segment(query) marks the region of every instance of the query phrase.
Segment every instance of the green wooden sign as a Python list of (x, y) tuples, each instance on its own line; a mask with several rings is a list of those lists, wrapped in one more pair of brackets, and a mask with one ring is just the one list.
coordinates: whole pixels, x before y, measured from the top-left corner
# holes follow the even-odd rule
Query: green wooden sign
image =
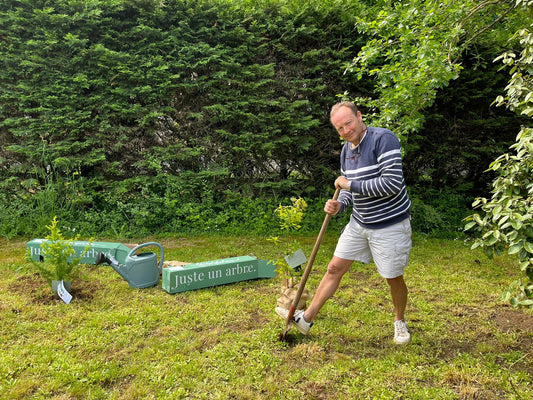
[[(120, 264), (124, 264), (126, 258), (131, 251), (131, 248), (121, 243), (97, 242), (92, 242), (90, 248), (83, 256), (80, 263), (90, 264), (94, 264), (98, 253), (102, 252), (107, 256), (111, 256), (117, 260)], [(27, 257), (35, 261), (45, 261), (42, 253), (41, 244), (48, 241), (47, 239), (34, 239), (26, 243), (26, 247)], [(74, 241), (73, 245), (75, 252), (75, 257), (79, 257), (87, 247), (89, 243), (88, 241)]]
[(242, 256), (238, 257), (229, 258), (171, 267), (163, 268), (162, 288), (170, 294), (186, 291), (209, 287), (242, 281), (261, 278), (271, 278), (276, 276), (275, 266), (272, 262), (265, 260), (259, 260), (250, 256)]

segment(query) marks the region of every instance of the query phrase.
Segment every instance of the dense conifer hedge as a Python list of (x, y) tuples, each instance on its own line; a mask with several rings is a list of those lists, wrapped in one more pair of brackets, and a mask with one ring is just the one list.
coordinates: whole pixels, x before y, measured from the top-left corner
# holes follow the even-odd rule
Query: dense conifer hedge
[(342, 65), (350, 59), (360, 43), (347, 6), (329, 8), (319, 2), (299, 2), (292, 7), (274, 3), (255, 6), (250, 3), (215, 1), (9, 1), (2, 4), (0, 49), (1, 53), (0, 133), (2, 138), (0, 178), (5, 200), (17, 202), (47, 190), (45, 202), (52, 202), (51, 196), (66, 197), (65, 203), (55, 207), (85, 210), (115, 208), (164, 198), (176, 205), (191, 202), (225, 202), (228, 196), (274, 194), (283, 197), (297, 192), (302, 195), (314, 194), (333, 178), (339, 142), (327, 124), (327, 112), (337, 93), (353, 84), (351, 76), (342, 76)]
[[(339, 139), (328, 123), (328, 111), (339, 93), (347, 92), (352, 96), (366, 96), (372, 92), (373, 81), (356, 81), (356, 76), (342, 72), (366, 40), (357, 30), (355, 15), (366, 7), (357, 1), (326, 1), (136, 0), (4, 0), (0, 5), (0, 202), (3, 206), (1, 233), (8, 236), (41, 232), (54, 214), (69, 221), (71, 226), (83, 227), (88, 234), (106, 232), (118, 235), (194, 229), (216, 229), (243, 224), (270, 230), (270, 208), (279, 201), (293, 195), (312, 198), (329, 196), (338, 168)], [(414, 184), (440, 188), (445, 179), (432, 180), (418, 177), (440, 168), (426, 164), (412, 152), (413, 169), (406, 165), (406, 175)], [(420, 149), (416, 136), (412, 137), (409, 149)], [(488, 98), (478, 107), (487, 109), (492, 99)], [(421, 132), (420, 143), (427, 139)], [(443, 110), (432, 110), (440, 116)]]

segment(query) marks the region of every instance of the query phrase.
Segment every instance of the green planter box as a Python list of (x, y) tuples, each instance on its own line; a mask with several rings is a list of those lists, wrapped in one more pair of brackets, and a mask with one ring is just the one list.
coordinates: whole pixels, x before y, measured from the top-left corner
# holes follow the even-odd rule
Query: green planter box
[(247, 280), (262, 278), (271, 278), (276, 276), (275, 266), (272, 262), (265, 260), (259, 260), (250, 256), (240, 256), (231, 258), (209, 261), (181, 266), (176, 266), (163, 268), (162, 279), (162, 288), (169, 293), (174, 293), (221, 285)]

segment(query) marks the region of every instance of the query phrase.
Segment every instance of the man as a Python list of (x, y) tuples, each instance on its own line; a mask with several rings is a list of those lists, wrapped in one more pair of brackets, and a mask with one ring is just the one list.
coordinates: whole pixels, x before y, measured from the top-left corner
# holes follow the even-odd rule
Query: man
[[(323, 210), (330, 215), (340, 214), (352, 206), (350, 219), (339, 239), (333, 257), (310, 305), (306, 310), (296, 310), (293, 322), (300, 332), (307, 335), (317, 314), (328, 299), (334, 295), (344, 274), (348, 271), (354, 261), (368, 263), (373, 260), (379, 273), (389, 284), (393, 304), (395, 309), (394, 340), (395, 344), (405, 344), (410, 342), (410, 334), (404, 319), (408, 293), (403, 277), (404, 269), (407, 265), (411, 246), (410, 208), (411, 203), (406, 190), (402, 169), (400, 144), (398, 139), (392, 131), (383, 128), (367, 127), (363, 122), (361, 113), (352, 102), (343, 102), (333, 105), (330, 114), (330, 121), (345, 142), (341, 152), (341, 175), (335, 181), (335, 187), (341, 189), (338, 200), (327, 200)], [(275, 310), (285, 320), (288, 315), (288, 311), (279, 307)]]

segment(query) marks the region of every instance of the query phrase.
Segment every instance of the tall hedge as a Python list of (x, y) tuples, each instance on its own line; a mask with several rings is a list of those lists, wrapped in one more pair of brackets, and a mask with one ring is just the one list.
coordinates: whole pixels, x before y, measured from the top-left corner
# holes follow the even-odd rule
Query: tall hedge
[[(328, 122), (329, 108), (344, 91), (354, 98), (375, 95), (375, 82), (342, 73), (368, 39), (358, 31), (357, 20), (370, 6), (379, 7), (376, 2), (348, 0), (3, 0), (0, 5), (0, 234), (26, 234), (46, 225), (53, 215), (94, 225), (96, 232), (111, 224), (116, 231), (151, 232), (161, 229), (174, 230), (212, 218), (219, 227), (242, 215), (251, 221), (251, 210), (269, 206), (257, 199), (270, 199), (274, 203), (293, 194), (313, 198), (330, 195), (332, 182), (338, 171), (338, 155), (341, 143)], [(492, 54), (476, 56), (480, 70), (465, 64), (468, 73), (441, 92), (424, 129), (405, 143), (407, 184), (418, 185), (420, 193), (434, 193), (444, 186), (466, 186), (487, 167), (483, 164), (509, 139), (498, 137), (502, 127), (517, 125), (490, 111), (491, 98), (505, 82), (489, 78), (496, 73), (490, 66)], [(228, 206), (240, 211), (228, 216)]]
[(137, 181), (163, 175), (171, 176), (182, 185), (182, 193), (195, 199), (206, 187), (218, 194), (223, 188), (256, 194), (269, 190), (289, 192), (297, 185), (309, 193), (331, 178), (332, 156), (339, 143), (324, 118), (336, 94), (351, 83), (342, 73), (341, 65), (354, 55), (359, 39), (345, 7), (323, 8), (319, 2), (301, 2), (283, 7), (275, 3), (257, 8), (252, 3), (201, 1), (135, 1), (7, 0), (1, 4), (0, 79), (1, 180), (13, 188), (14, 180), (35, 189), (52, 177), (56, 180), (71, 180), (74, 174), (89, 180), (94, 188), (110, 188), (135, 177)]

